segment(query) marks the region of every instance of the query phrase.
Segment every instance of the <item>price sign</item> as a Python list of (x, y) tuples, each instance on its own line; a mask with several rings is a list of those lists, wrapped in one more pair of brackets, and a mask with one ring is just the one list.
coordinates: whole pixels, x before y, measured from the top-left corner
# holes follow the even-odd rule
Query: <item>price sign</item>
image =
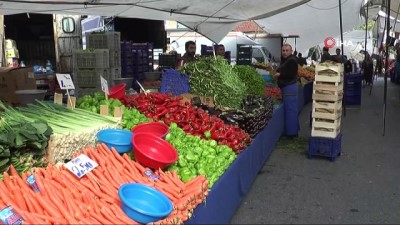
[(2, 224), (9, 225), (19, 225), (23, 223), (24, 221), (24, 220), (20, 215), (13, 211), (12, 207), (10, 206), (8, 206), (6, 207), (0, 211), (0, 222), (2, 222)]
[(65, 167), (69, 170), (79, 178), (83, 177), (85, 175), (94, 169), (98, 166), (98, 164), (87, 156), (82, 154), (77, 157), (73, 159), (69, 162), (65, 164)]
[(104, 77), (100, 76), (101, 82), (101, 87), (103, 92), (108, 96), (109, 94), (109, 90), (108, 83), (106, 79)]
[(75, 87), (74, 85), (71, 77), (70, 74), (56, 74), (57, 79), (60, 87), (62, 90), (71, 90), (75, 89)]

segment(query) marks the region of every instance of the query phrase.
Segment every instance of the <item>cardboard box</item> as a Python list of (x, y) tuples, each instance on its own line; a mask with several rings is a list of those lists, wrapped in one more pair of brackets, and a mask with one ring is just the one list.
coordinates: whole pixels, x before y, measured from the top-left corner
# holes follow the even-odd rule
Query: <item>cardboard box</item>
[(191, 102), (193, 98), (198, 97), (200, 98), (201, 103), (206, 105), (210, 107), (214, 107), (215, 106), (214, 99), (213, 97), (203, 96), (196, 95), (192, 94), (181, 94), (183, 95), (179, 95), (183, 97), (182, 101), (187, 101)]
[(11, 48), (13, 49), (6, 49), (6, 58), (19, 58), (19, 51), (15, 48)]
[(10, 39), (6, 39), (5, 42), (5, 49), (8, 49), (17, 48), (15, 40)]
[(6, 103), (11, 105), (18, 104), (18, 99), (14, 92), (17, 90), (23, 90), (36, 89), (36, 78), (29, 78), (28, 73), (33, 69), (26, 67), (22, 68), (0, 67), (0, 100)]

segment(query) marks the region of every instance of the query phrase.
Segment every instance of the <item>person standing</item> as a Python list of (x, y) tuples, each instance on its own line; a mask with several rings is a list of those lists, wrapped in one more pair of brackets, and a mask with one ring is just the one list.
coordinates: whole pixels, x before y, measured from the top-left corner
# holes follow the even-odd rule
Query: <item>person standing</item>
[(337, 48), (336, 51), (336, 55), (334, 56), (332, 56), (332, 60), (337, 63), (344, 63), (345, 61), (343, 60), (343, 56), (342, 56), (340, 48)]
[(306, 58), (304, 58), (302, 57), (302, 53), (298, 53), (298, 58), (297, 56), (298, 64), (301, 66), (307, 65), (307, 63)]
[(196, 43), (192, 41), (187, 41), (185, 44), (185, 54), (178, 60), (176, 68), (179, 68), (185, 64), (185, 63), (194, 61), (196, 58), (195, 59), (196, 47)]
[(298, 136), (299, 125), (298, 118), (298, 88), (297, 84), (298, 72), (298, 64), (296, 58), (293, 54), (292, 46), (289, 44), (284, 44), (282, 47), (281, 63), (275, 75), (277, 77), (277, 81), (278, 85), (281, 90), (284, 104), (285, 128), (285, 135), (291, 138)]
[(218, 56), (225, 57), (225, 49), (224, 45), (220, 44), (216, 46), (215, 50), (215, 54)]
[(372, 59), (368, 52), (367, 51), (364, 61), (362, 63), (362, 67), (364, 82), (365, 80), (366, 85), (370, 85), (372, 84), (372, 80), (374, 68)]
[(323, 52), (321, 58), (321, 63), (323, 63), (323, 62), (332, 60), (331, 55), (329, 53), (329, 48), (327, 47), (323, 47)]

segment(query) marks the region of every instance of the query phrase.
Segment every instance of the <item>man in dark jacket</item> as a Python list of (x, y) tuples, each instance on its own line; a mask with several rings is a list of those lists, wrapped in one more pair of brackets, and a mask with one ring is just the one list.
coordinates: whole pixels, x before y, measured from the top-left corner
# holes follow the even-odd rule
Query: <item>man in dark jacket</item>
[(196, 43), (192, 41), (187, 41), (185, 44), (185, 51), (186, 51), (184, 55), (179, 59), (176, 67), (178, 68), (184, 65), (185, 63), (194, 61), (196, 58), (195, 59), (196, 47)]
[(332, 60), (331, 55), (329, 53), (329, 48), (325, 47), (323, 47), (323, 52), (321, 58), (321, 63), (323, 63), (323, 62)]
[(292, 53), (293, 51), (291, 45), (285, 43), (282, 47), (282, 52), (281, 63), (277, 71), (277, 83), (281, 90), (284, 104), (285, 124), (285, 135), (289, 137), (297, 137), (299, 128), (298, 115), (298, 90), (297, 81), (298, 65), (296, 57)]

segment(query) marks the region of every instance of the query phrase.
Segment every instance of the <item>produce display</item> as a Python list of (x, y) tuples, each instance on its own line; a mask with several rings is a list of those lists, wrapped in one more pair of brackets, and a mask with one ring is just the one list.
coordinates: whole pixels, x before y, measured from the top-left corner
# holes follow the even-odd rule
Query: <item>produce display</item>
[[(24, 172), (31, 167), (42, 166), (42, 160), (35, 160), (44, 158), (46, 148), (48, 144), (49, 137), (53, 132), (46, 122), (28, 117), (10, 107), (6, 107), (3, 103), (0, 102), (0, 117), (2, 118), (0, 121), (0, 173), (5, 172), (12, 162), (22, 161), (17, 168), (18, 172)], [(21, 155), (31, 155), (31, 158), (18, 157)], [(30, 167), (24, 166), (29, 165)]]
[(268, 96), (269, 96), (275, 99), (280, 100), (282, 99), (281, 89), (278, 87), (270, 86), (266, 86), (265, 89), (265, 95)]
[(264, 85), (265, 87), (264, 81), (262, 77), (257, 71), (254, 67), (249, 66), (245, 65), (235, 65), (233, 69), (239, 76), (240, 80), (245, 84), (246, 88), (246, 94), (249, 95), (263, 95), (264, 93)]
[(217, 106), (224, 108), (224, 107), (236, 109), (240, 108), (243, 99), (245, 98), (247, 89), (245, 84), (242, 81), (239, 76), (223, 57), (203, 57), (198, 60), (185, 64), (181, 69), (182, 72), (189, 75), (190, 93), (203, 96), (213, 97)]
[(315, 67), (311, 66), (304, 68), (299, 65), (298, 68), (298, 75), (299, 77), (303, 77), (308, 80), (311, 81), (313, 81), (315, 78)]
[(121, 124), (123, 129), (131, 130), (133, 127), (139, 124), (147, 122), (151, 122), (152, 120), (148, 118), (139, 112), (137, 109), (133, 108), (125, 108), (123, 112), (122, 119), (122, 124)]
[(117, 107), (121, 107), (122, 103), (117, 99), (106, 99), (104, 93), (100, 92), (97, 92), (92, 95), (85, 95), (78, 99), (77, 102), (77, 107), (81, 109), (82, 109), (96, 113), (100, 113), (100, 105), (105, 105), (109, 106), (109, 115), (113, 116), (114, 114), (114, 108)]
[(257, 135), (257, 133), (263, 129), (267, 124), (267, 123), (272, 116), (273, 110), (273, 101), (271, 97), (267, 96), (249, 95), (243, 102), (241, 110), (234, 110), (224, 111), (212, 109), (205, 105), (201, 104), (197, 104), (196, 106), (201, 108), (210, 114), (215, 115), (225, 121), (225, 123), (233, 125), (237, 125), (246, 132), (253, 138)]
[(236, 158), (236, 156), (232, 150), (227, 145), (217, 145), (216, 140), (206, 140), (202, 139), (198, 136), (189, 135), (185, 133), (185, 131), (178, 127), (176, 123), (171, 123), (170, 127), (170, 131), (166, 138), (167, 141), (178, 151), (179, 157), (178, 162), (172, 165), (169, 170), (177, 172), (182, 181), (186, 182), (199, 175), (204, 175), (209, 182), (209, 186), (212, 187), (219, 178)]
[(216, 116), (211, 116), (201, 109), (196, 108), (188, 102), (181, 102), (182, 98), (160, 93), (150, 93), (146, 94), (139, 94), (131, 96), (126, 96), (124, 101), (127, 107), (133, 107), (137, 109), (147, 117), (156, 120), (156, 121), (161, 120), (168, 125), (174, 122), (186, 132), (190, 134), (204, 138), (208, 138), (210, 137), (222, 145), (227, 145), (232, 148), (232, 150), (238, 153), (246, 148), (246, 147), (251, 141), (249, 134), (248, 134), (237, 126), (227, 125), (221, 119)]
[(98, 144), (95, 149), (89, 146), (85, 148), (81, 152), (96, 161), (99, 165), (87, 175), (79, 179), (64, 167), (58, 168), (50, 164), (45, 168), (38, 168), (33, 174), (39, 192), (34, 191), (25, 179), (32, 173), (23, 173), (21, 177), (11, 165), (9, 174), (4, 172), (4, 181), (0, 181), (0, 209), (10, 205), (13, 211), (22, 216), (25, 224), (140, 224), (127, 216), (120, 207), (121, 201), (118, 195), (118, 188), (124, 183), (141, 183), (155, 188), (163, 193), (172, 201), (174, 208), (173, 212), (166, 218), (153, 224), (181, 224), (191, 216), (191, 211), (204, 200), (208, 193), (208, 182), (203, 175), (196, 177), (185, 184), (178, 178), (176, 173), (170, 172), (156, 171), (154, 176), (148, 176), (148, 169), (133, 161), (125, 153), (122, 157), (115, 150), (111, 150), (102, 144)]
[[(18, 116), (18, 118), (23, 118), (30, 119), (27, 121), (45, 121), (51, 128), (53, 132), (48, 143), (47, 152), (47, 159), (51, 162), (62, 162), (66, 159), (70, 159), (75, 152), (88, 144), (94, 144), (96, 141), (96, 135), (98, 131), (107, 128), (114, 128), (119, 127), (118, 123), (118, 119), (112, 117), (102, 116), (96, 113), (76, 108), (77, 109), (72, 110), (60, 105), (42, 101), (44, 102), (39, 101), (37, 105), (29, 104), (28, 106), (15, 108), (8, 107), (9, 112), (14, 116)], [(42, 132), (44, 130), (43, 125), (41, 128)], [(42, 146), (43, 150), (46, 146)], [(45, 145), (44, 140), (42, 145)], [(47, 135), (50, 132), (46, 132)]]

